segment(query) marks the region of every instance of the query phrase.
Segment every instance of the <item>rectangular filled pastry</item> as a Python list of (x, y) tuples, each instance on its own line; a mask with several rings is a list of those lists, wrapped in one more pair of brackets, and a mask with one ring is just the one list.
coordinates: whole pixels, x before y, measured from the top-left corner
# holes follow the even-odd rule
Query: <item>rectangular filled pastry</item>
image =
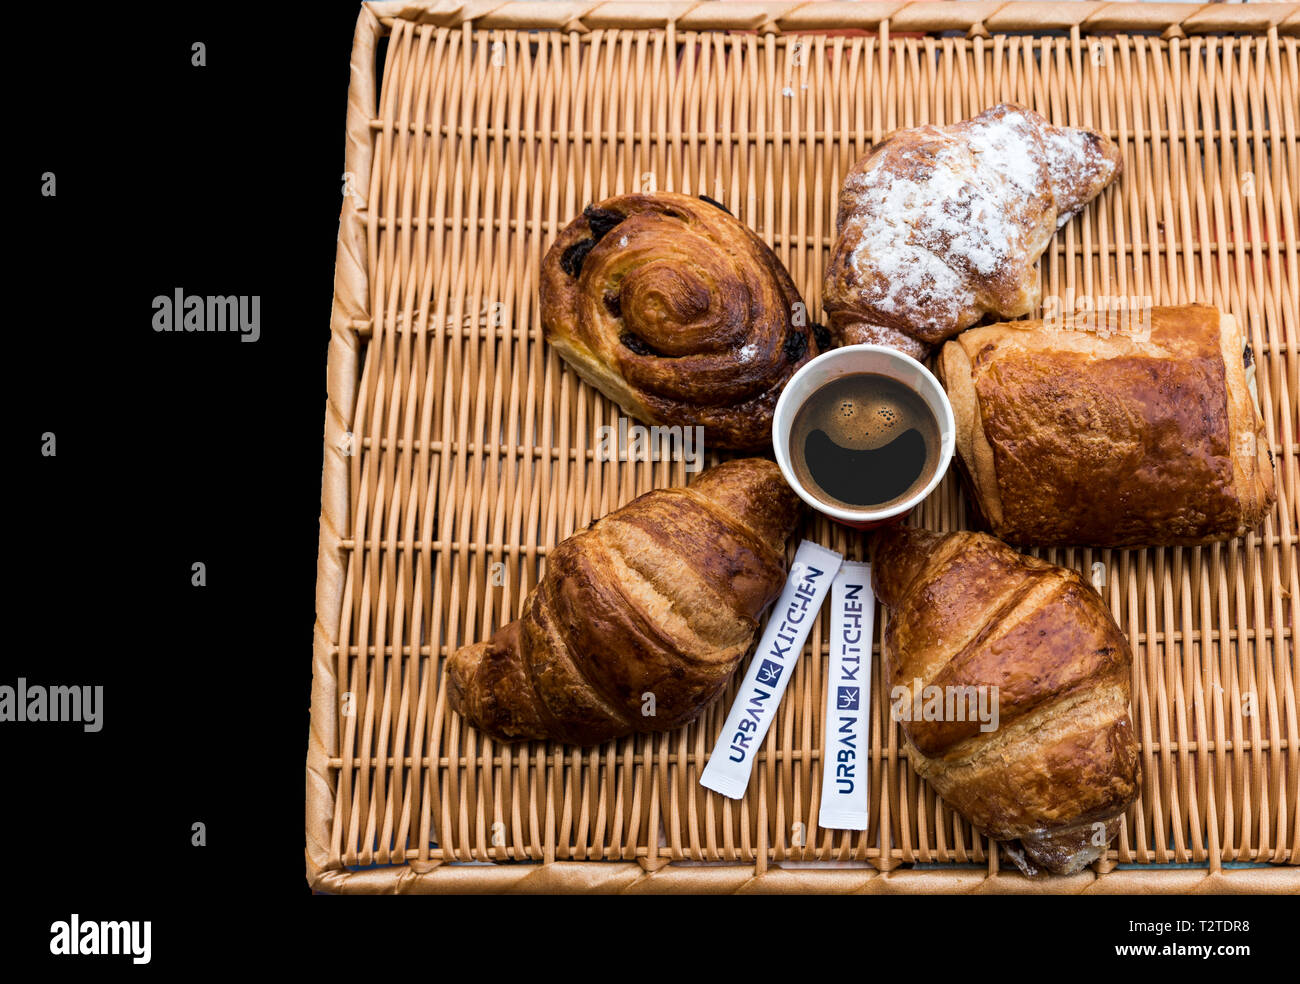
[(1095, 318), (1013, 322), (974, 328), (943, 345), (935, 368), (950, 397), (957, 427), (956, 452), (977, 512), (994, 535), (1021, 545), (1106, 547), (1198, 544), (1241, 536), (1261, 522), (1275, 500), (1273, 465), (1255, 390), (1253, 357), (1234, 318), (1207, 305), (1154, 307), (1134, 315), (1136, 330), (1098, 331)]

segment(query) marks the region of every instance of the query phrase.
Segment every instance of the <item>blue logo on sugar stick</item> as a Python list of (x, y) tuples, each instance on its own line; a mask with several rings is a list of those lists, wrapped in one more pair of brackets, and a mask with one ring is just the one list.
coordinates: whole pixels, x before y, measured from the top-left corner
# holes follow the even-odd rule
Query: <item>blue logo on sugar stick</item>
[(772, 660), (764, 659), (760, 665), (756, 683), (771, 687), (778, 683), (783, 669), (782, 665)]
[(843, 711), (855, 711), (859, 709), (860, 691), (860, 687), (846, 687), (842, 686), (838, 688), (838, 700), (837, 709)]

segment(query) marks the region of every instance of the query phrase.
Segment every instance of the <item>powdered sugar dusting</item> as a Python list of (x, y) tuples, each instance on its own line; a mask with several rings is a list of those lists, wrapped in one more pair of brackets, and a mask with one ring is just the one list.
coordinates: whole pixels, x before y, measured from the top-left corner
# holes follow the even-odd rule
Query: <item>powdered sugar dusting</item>
[(926, 127), (926, 143), (874, 158), (854, 183), (862, 190), (854, 216), (861, 234), (851, 253), (850, 265), (873, 274), (865, 282), (866, 300), (875, 308), (920, 328), (950, 323), (975, 301), (970, 279), (996, 277), (1011, 257), (1022, 251), (1024, 238), (1020, 220), (1027, 199), (1042, 187), (1043, 155), (1024, 128), (1029, 124), (1020, 114), (1008, 114), (1004, 118), (972, 122), (969, 132), (958, 137), (934, 127)]
[(1087, 130), (1052, 127), (1046, 127), (1043, 136), (1043, 143), (1050, 182), (1059, 212), (1057, 223), (1058, 229), (1080, 211), (1095, 194), (1094, 186), (1106, 184), (1114, 175), (1116, 164), (1092, 145), (1092, 137)]
[(828, 311), (852, 309), (855, 322), (892, 324), (927, 337), (951, 334), (974, 323), (985, 311), (1022, 303), (1033, 261), (1045, 246), (1054, 210), (1065, 220), (1095, 194), (1115, 170), (1097, 146), (1099, 137), (1086, 131), (1055, 128), (1036, 114), (1005, 103), (968, 121), (944, 127), (924, 126), (905, 131), (849, 173), (842, 192), (840, 241), (833, 262), (827, 290)]
[(1014, 185), (1021, 195), (1033, 195), (1039, 192), (1042, 178), (1043, 156), (1036, 128), (1023, 112), (1009, 111), (999, 117), (979, 118), (971, 122), (963, 136), (973, 152), (975, 166), (986, 169), (991, 168)]
[(1043, 137), (1046, 151), (1049, 175), (1055, 193), (1062, 191), (1071, 183), (1073, 174), (1084, 158), (1083, 133), (1061, 128), (1049, 128)]

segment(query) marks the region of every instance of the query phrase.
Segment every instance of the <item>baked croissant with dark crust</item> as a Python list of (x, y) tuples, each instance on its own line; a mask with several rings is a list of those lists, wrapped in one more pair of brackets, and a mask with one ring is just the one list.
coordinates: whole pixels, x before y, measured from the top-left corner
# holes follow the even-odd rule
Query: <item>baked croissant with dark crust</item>
[(799, 293), (781, 262), (759, 237), (717, 203), (674, 193), (620, 195), (589, 207), (560, 234), (543, 259), (540, 289), (541, 320), (545, 338), (581, 377), (642, 422), (666, 426), (702, 426), (704, 441), (718, 447), (755, 451), (769, 444), (772, 416), (781, 387), (797, 369), (827, 345), (815, 337), (821, 326), (810, 326)]
[(500, 629), (489, 641), (460, 648), (447, 661), (448, 704), (481, 731), (501, 740), (546, 738), (586, 746), (633, 733), (671, 730), (692, 721), (719, 694), (738, 665), (756, 644), (761, 613), (780, 595), (786, 576), (784, 544), (800, 518), (802, 505), (772, 461), (754, 458), (729, 461), (706, 471), (689, 487), (650, 491), (564, 541), (549, 554), (544, 575), (525, 601), (523, 616)]
[[(1077, 572), (1020, 554), (988, 535), (968, 532), (941, 534), (897, 526), (877, 534), (873, 543), (873, 587), (890, 614), (883, 640), (884, 674), (895, 719), (902, 719), (906, 753), (916, 772), (973, 825), (997, 841), (1019, 841), (1023, 855), (1011, 844), (1007, 853), (1028, 874), (1037, 862), (1056, 874), (1072, 874), (1101, 856), (1118, 830), (1121, 816), (1138, 795), (1140, 768), (1129, 708), (1131, 649), (1100, 597)], [(982, 719), (970, 711), (971, 698), (982, 686), (997, 710)]]
[(1055, 231), (1103, 190), (1120, 172), (1120, 154), (1114, 143), (1094, 130), (1050, 125), (1041, 115), (1011, 104), (1000, 104), (966, 121), (946, 126), (928, 125), (894, 132), (855, 164), (843, 182), (837, 213), (837, 237), (825, 278), (823, 297), (833, 339), (837, 344), (872, 343), (889, 345), (922, 360), (932, 347), (992, 313), (1006, 320), (1033, 312), (1042, 298), (1034, 267)]

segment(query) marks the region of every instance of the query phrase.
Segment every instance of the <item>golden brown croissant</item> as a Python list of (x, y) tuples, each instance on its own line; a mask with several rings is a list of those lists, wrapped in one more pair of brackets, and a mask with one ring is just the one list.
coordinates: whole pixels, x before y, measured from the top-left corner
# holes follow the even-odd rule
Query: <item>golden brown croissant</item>
[(891, 345), (921, 360), (931, 347), (975, 323), (988, 312), (1007, 319), (1029, 314), (1041, 300), (1034, 267), (1056, 230), (1097, 195), (1121, 171), (1118, 148), (1093, 130), (1053, 126), (1038, 114), (1011, 104), (1000, 104), (974, 118), (947, 126), (923, 126), (894, 132), (854, 165), (844, 182), (839, 199), (836, 240), (824, 283), (824, 304), (836, 344), (871, 343)]
[(828, 343), (823, 328), (809, 325), (797, 288), (779, 260), (759, 237), (715, 202), (672, 193), (622, 195), (589, 207), (558, 236), (542, 262), (540, 297), (544, 337), (581, 376), (634, 417), (653, 425), (704, 427), (704, 441), (720, 448), (758, 449), (769, 443), (772, 416), (779, 391), (792, 374)]
[(890, 614), (883, 641), (884, 675), (895, 719), (902, 719), (906, 753), (916, 772), (973, 825), (997, 841), (1019, 840), (1028, 862), (1012, 846), (1007, 853), (1029, 874), (1035, 861), (1057, 874), (1073, 873), (1102, 855), (1139, 787), (1138, 749), (1129, 715), (1131, 649), (1099, 596), (1075, 572), (1020, 554), (988, 535), (965, 532), (942, 534), (900, 527), (878, 533), (873, 544), (873, 587)]
[(786, 577), (784, 544), (800, 517), (801, 505), (773, 461), (743, 458), (710, 468), (690, 487), (650, 491), (564, 541), (550, 553), (544, 575), (525, 602), (523, 617), (501, 628), (490, 641), (461, 648), (447, 662), (449, 705), (482, 731), (501, 739), (550, 738), (583, 746), (636, 732), (671, 730), (691, 721), (719, 694), (742, 658), (756, 645), (760, 614), (780, 593)]
[(1117, 546), (1198, 544), (1242, 535), (1262, 521), (1276, 499), (1271, 454), (1254, 393), (1254, 363), (1234, 318), (1207, 306), (1191, 305), (1083, 315), (1053, 320), (1017, 322), (971, 329), (943, 347), (936, 368), (953, 404), (958, 458), (979, 513), (995, 535), (1019, 544)]

